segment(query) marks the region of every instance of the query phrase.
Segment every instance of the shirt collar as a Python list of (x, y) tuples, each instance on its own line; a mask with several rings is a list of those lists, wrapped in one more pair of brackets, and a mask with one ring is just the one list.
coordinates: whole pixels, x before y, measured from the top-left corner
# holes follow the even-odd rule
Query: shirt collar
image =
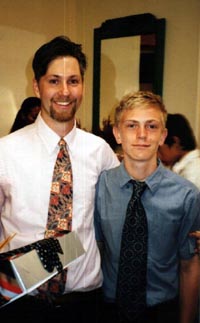
[(155, 193), (159, 187), (162, 180), (165, 175), (165, 173), (170, 170), (168, 170), (164, 167), (160, 160), (158, 160), (158, 166), (154, 172), (148, 177), (147, 176), (146, 182), (149, 188), (152, 192), (153, 193)]
[(120, 187), (122, 188), (128, 184), (128, 183), (132, 178), (127, 172), (124, 165), (124, 162), (123, 159), (119, 167), (119, 174), (118, 172)]
[[(166, 170), (162, 163), (158, 159), (158, 166), (154, 172), (149, 176), (147, 177), (145, 181), (147, 185), (152, 192), (154, 194), (159, 187), (160, 183), (161, 182)], [(127, 172), (124, 166), (124, 162), (122, 161), (119, 167), (120, 167), (119, 176), (120, 187), (123, 187), (128, 184), (128, 183), (132, 178)]]
[[(38, 134), (47, 150), (50, 155), (56, 151), (57, 151), (58, 145), (60, 138), (57, 133), (54, 132), (45, 122), (41, 116), (40, 112), (35, 122)], [(67, 143), (67, 146), (69, 151), (76, 134), (76, 121), (73, 128), (64, 138)]]

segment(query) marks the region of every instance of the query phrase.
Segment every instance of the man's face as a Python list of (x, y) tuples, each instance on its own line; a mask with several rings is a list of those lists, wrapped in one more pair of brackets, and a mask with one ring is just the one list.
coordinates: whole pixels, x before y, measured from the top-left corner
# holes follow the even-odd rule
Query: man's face
[(82, 100), (83, 90), (83, 81), (80, 72), (79, 64), (76, 58), (69, 56), (57, 58), (50, 63), (48, 67), (47, 71), (45, 75), (41, 77), (38, 83), (34, 79), (34, 87), (35, 93), (41, 100), (41, 113), (43, 117), (47, 122), (51, 119), (60, 122), (67, 122), (73, 120), (76, 112), (80, 105)]
[(40, 106), (36, 106), (34, 107), (29, 111), (31, 112), (27, 115), (27, 119), (28, 123), (33, 124), (31, 123), (35, 122), (36, 119), (40, 111)]
[(163, 117), (161, 112), (151, 105), (147, 107), (138, 107), (131, 110), (126, 110), (122, 113), (120, 122), (117, 128), (114, 128), (114, 134), (117, 142), (122, 145), (124, 153), (124, 158), (134, 161), (148, 162), (153, 161), (154, 163), (157, 158), (157, 151), (159, 146), (163, 144), (164, 141), (167, 134), (167, 131), (163, 124)]
[(182, 155), (181, 154), (182, 151), (181, 150), (180, 145), (175, 142), (175, 143), (170, 146), (166, 144), (163, 144), (163, 145), (159, 147), (158, 154), (159, 157), (163, 163), (165, 165), (170, 168), (180, 159)]

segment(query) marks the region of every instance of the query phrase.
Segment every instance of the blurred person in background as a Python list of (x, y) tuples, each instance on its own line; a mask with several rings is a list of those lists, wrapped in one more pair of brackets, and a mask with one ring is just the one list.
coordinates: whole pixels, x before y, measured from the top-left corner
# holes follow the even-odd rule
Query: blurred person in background
[(11, 133), (19, 129), (23, 128), (23, 127), (32, 123), (35, 122), (36, 119), (41, 108), (41, 102), (40, 98), (34, 97), (28, 97), (23, 101), (19, 110), (18, 111), (13, 124), (11, 128), (10, 133)]
[(189, 180), (192, 182), (200, 189), (200, 151), (197, 147), (197, 144), (195, 136), (189, 122), (185, 116), (181, 114), (168, 114), (166, 125), (167, 131), (168, 129), (168, 134), (163, 145), (159, 147), (159, 151), (158, 153), (159, 157), (165, 166), (169, 168), (176, 173)]

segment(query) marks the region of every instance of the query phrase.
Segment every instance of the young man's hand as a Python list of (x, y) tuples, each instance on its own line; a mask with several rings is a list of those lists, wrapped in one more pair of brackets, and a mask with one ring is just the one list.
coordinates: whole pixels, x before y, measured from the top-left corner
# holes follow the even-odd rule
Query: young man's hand
[(197, 247), (195, 251), (200, 255), (200, 231), (193, 231), (195, 232), (191, 232), (189, 235), (192, 237), (195, 237), (196, 239), (196, 245)]

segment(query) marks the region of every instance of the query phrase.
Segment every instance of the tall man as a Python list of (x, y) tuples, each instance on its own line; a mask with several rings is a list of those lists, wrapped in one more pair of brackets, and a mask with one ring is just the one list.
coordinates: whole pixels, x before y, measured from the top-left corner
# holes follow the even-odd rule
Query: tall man
[(66, 37), (60, 36), (41, 46), (36, 52), (32, 63), (34, 74), (33, 86), (35, 94), (41, 99), (41, 111), (35, 123), (0, 139), (0, 241), (16, 232), (5, 251), (9, 250), (43, 239), (46, 228), (52, 175), (59, 148), (58, 143), (61, 137), (66, 141), (72, 166), (73, 178), (73, 199), (72, 230), (77, 232), (85, 250), (85, 254), (69, 266), (67, 276), (64, 295), (50, 305), (34, 296), (24, 297), (8, 305), (0, 311), (5, 313), (8, 318), (28, 322), (40, 322), (51, 321), (61, 322), (65, 319), (71, 322), (96, 322), (98, 317), (95, 310), (98, 305), (102, 280), (99, 251), (96, 244), (93, 223), (95, 187), (99, 175), (101, 171), (115, 166), (119, 163), (117, 158), (107, 143), (102, 139), (76, 127), (75, 116), (83, 98), (84, 76), (86, 68), (86, 58), (79, 44), (75, 44)]

